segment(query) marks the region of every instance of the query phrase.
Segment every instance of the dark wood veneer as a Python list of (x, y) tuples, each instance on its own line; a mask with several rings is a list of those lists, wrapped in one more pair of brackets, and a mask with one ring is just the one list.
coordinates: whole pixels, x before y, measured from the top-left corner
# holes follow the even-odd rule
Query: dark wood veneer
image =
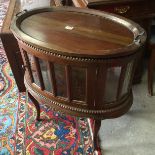
[[(94, 145), (95, 149), (99, 150), (98, 133), (101, 123), (101, 119), (113, 118), (121, 116), (128, 111), (132, 104), (133, 99), (132, 90), (132, 80), (136, 62), (141, 53), (141, 47), (143, 46), (146, 39), (146, 33), (140, 26), (133, 22), (122, 17), (107, 13), (93, 10), (72, 8), (73, 7), (61, 7), (59, 8), (54, 7), (50, 8), (46, 8), (38, 9), (26, 12), (22, 12), (15, 18), (11, 28), (18, 42), (23, 58), (25, 69), (25, 75), (24, 82), (29, 94), (29, 96), (33, 101), (37, 109), (37, 119), (40, 120), (40, 110), (39, 103), (49, 104), (54, 110), (80, 117), (90, 117), (95, 119)], [(91, 21), (92, 17), (94, 19), (93, 24)], [(124, 38), (124, 32), (126, 35)]]

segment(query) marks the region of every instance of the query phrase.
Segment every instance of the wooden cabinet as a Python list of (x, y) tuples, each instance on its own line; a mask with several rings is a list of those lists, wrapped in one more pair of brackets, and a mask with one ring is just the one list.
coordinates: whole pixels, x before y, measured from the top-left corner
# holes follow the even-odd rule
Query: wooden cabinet
[(129, 18), (134, 19), (139, 18), (137, 19), (143, 18), (147, 18), (151, 17), (155, 15), (155, 1), (153, 0), (118, 0), (72, 0), (72, 4), (76, 7), (87, 8), (85, 7), (93, 9), (101, 10), (117, 14), (122, 15)]
[(26, 67), (24, 79), (24, 82), (29, 94), (37, 108), (38, 113), (37, 118), (38, 120), (40, 116), (40, 111), (39, 104), (47, 104), (56, 111), (60, 111), (74, 116), (95, 118), (94, 146), (96, 150), (99, 150), (98, 139), (98, 131), (101, 123), (101, 119), (113, 118), (121, 116), (128, 111), (133, 102), (132, 87), (132, 80), (136, 62), (139, 55), (141, 53), (139, 49), (143, 46), (146, 39), (146, 32), (138, 25), (136, 23), (122, 17), (104, 12), (88, 9), (80, 9), (72, 7), (56, 7), (54, 8), (43, 8), (20, 13), (18, 17), (15, 18), (11, 28), (18, 41), (23, 58), (24, 64)]
[(18, 89), (20, 92), (25, 91), (24, 80), (24, 72), (22, 67), (23, 63), (21, 55), (19, 51), (20, 51), (18, 45), (17, 41), (16, 40), (11, 32), (9, 28), (11, 23), (11, 21), (14, 15), (18, 12), (19, 8), (19, 3), (15, 0), (11, 0), (9, 4), (8, 10), (5, 17), (0, 34), (0, 37), (2, 41), (4, 49), (10, 65), (12, 71), (17, 85)]

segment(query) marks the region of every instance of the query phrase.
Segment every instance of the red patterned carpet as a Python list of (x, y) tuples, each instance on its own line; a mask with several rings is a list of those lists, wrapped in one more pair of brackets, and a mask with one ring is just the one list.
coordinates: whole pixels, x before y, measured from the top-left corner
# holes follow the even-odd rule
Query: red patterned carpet
[[(16, 144), (15, 137), (16, 128), (17, 118), (18, 107), (18, 103), (20, 100), (20, 96), (19, 96), (17, 88), (11, 71), (2, 45), (1, 40), (0, 41), (0, 155), (14, 155), (15, 153), (15, 148)], [(4, 0), (0, 1), (0, 30), (8, 7), (9, 1), (7, 0)]]
[(36, 155), (90, 155), (94, 154), (93, 149), (91, 125), (90, 119), (84, 119), (75, 117), (67, 116), (57, 112), (53, 112), (49, 107), (45, 106), (41, 106), (41, 118), (44, 120), (39, 122), (35, 120), (36, 114), (36, 110), (32, 103), (28, 102), (27, 106), (25, 108), (25, 101), (23, 97), (23, 102), (20, 103), (20, 112), (18, 116), (19, 118), (17, 134), (16, 141), (18, 142), (16, 150), (17, 154), (22, 154), (26, 153), (27, 155), (31, 154)]

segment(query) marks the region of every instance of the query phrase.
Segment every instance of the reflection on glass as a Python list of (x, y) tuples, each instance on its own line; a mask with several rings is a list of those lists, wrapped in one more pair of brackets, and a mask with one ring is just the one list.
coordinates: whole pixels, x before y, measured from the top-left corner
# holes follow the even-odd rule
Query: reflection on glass
[(28, 56), (29, 60), (32, 73), (34, 81), (34, 83), (40, 87), (40, 83), (39, 80), (36, 69), (36, 66), (34, 62), (34, 57), (32, 55), (28, 54)]
[(65, 68), (63, 65), (58, 64), (54, 64), (55, 75), (56, 83), (57, 92), (57, 96), (67, 97), (66, 84)]
[(105, 85), (105, 89), (104, 100), (106, 102), (111, 102), (115, 100), (116, 100), (118, 87), (120, 74), (121, 72), (121, 67), (110, 67), (112, 68), (108, 68), (107, 73), (106, 81)]
[(43, 61), (44, 60), (39, 59), (39, 62), (40, 66), (43, 79), (43, 80), (45, 86), (45, 90), (50, 91), (48, 92), (52, 92), (52, 85), (50, 76), (50, 72), (48, 67), (47, 62)]
[(123, 94), (127, 93), (130, 80), (133, 66), (133, 62), (129, 62), (131, 63), (128, 63), (127, 68), (125, 74), (125, 78), (123, 84), (121, 95), (125, 95)]
[(21, 4), (20, 8), (21, 6), (21, 11), (24, 10), (28, 10), (36, 8), (45, 7), (49, 7), (51, 2), (51, 0), (20, 0), (20, 6)]
[(72, 79), (71, 84), (72, 88), (71, 91), (72, 89), (73, 100), (76, 100), (85, 101), (86, 95), (86, 70), (83, 68), (72, 67), (72, 70), (71, 75)]

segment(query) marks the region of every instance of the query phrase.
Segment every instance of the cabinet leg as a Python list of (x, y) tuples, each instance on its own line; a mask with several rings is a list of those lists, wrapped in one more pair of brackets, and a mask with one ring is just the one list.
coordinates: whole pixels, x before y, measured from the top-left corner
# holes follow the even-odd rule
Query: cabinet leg
[(99, 139), (99, 135), (98, 135), (101, 124), (101, 120), (94, 120), (94, 149), (98, 151), (102, 150), (100, 149), (100, 145), (99, 142), (100, 144)]
[(35, 106), (37, 111), (37, 115), (36, 120), (40, 121), (41, 120), (40, 117), (40, 106), (37, 100), (29, 93), (28, 94), (28, 95), (31, 100)]
[(154, 51), (153, 48), (151, 53), (149, 62), (148, 67), (148, 90), (150, 95), (153, 96), (153, 75), (155, 64), (155, 49)]

